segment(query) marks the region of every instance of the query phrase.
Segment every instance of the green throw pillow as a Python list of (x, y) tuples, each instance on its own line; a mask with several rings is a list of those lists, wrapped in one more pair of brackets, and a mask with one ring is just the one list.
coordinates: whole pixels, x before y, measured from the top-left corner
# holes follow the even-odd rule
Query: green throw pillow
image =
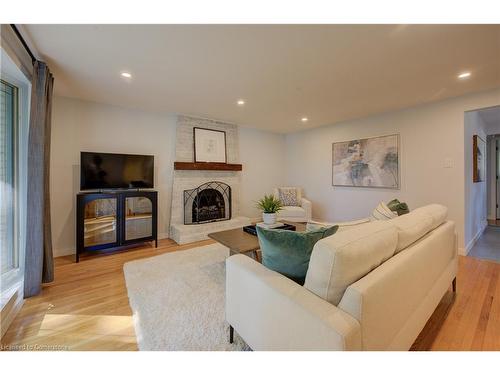
[(276, 229), (265, 229), (257, 226), (257, 232), (262, 254), (262, 264), (270, 269), (280, 273), (302, 285), (303, 285), (307, 271), (309, 262), (313, 248), (316, 242), (335, 233), (338, 229), (338, 225), (330, 227), (322, 228), (314, 231), (300, 232)]
[(393, 211), (397, 212), (398, 216), (400, 216), (409, 213), (409, 209), (407, 204), (403, 202), (401, 202), (397, 199), (392, 199), (387, 205), (391, 211)]

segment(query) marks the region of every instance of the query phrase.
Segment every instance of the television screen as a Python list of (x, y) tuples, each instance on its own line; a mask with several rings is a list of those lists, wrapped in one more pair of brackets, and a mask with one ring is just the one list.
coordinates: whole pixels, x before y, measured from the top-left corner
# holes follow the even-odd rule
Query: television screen
[(150, 188), (154, 188), (154, 157), (150, 155), (140, 155), (86, 152), (81, 152), (81, 173), (80, 186), (81, 190), (110, 189), (123, 189)]

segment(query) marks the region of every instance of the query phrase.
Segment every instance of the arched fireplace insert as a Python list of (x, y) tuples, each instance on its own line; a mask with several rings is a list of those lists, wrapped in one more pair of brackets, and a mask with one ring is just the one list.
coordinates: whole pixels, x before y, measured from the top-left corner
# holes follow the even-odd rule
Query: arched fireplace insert
[(231, 189), (229, 185), (216, 181), (212, 181), (199, 186), (198, 188), (184, 191), (184, 224), (198, 224), (210, 222), (227, 220), (231, 219)]

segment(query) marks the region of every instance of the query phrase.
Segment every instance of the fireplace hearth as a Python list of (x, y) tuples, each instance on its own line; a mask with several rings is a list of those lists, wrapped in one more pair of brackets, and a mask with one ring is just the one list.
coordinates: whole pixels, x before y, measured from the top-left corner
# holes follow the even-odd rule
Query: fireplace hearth
[(201, 185), (197, 188), (184, 191), (184, 224), (199, 224), (218, 221), (231, 220), (231, 187), (223, 182), (213, 181)]

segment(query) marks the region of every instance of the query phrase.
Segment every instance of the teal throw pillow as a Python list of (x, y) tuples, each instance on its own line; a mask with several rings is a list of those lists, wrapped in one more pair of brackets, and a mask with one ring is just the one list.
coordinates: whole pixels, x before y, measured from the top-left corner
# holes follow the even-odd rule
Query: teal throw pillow
[(390, 210), (395, 212), (400, 216), (409, 213), (409, 209), (407, 204), (403, 202), (401, 202), (397, 199), (393, 199), (386, 205), (388, 206)]
[(338, 229), (338, 225), (322, 228), (316, 230), (303, 232), (275, 229), (265, 229), (257, 226), (257, 232), (262, 255), (262, 264), (270, 269), (280, 273), (302, 285), (303, 285), (307, 271), (309, 262), (313, 248), (316, 242), (335, 233)]

